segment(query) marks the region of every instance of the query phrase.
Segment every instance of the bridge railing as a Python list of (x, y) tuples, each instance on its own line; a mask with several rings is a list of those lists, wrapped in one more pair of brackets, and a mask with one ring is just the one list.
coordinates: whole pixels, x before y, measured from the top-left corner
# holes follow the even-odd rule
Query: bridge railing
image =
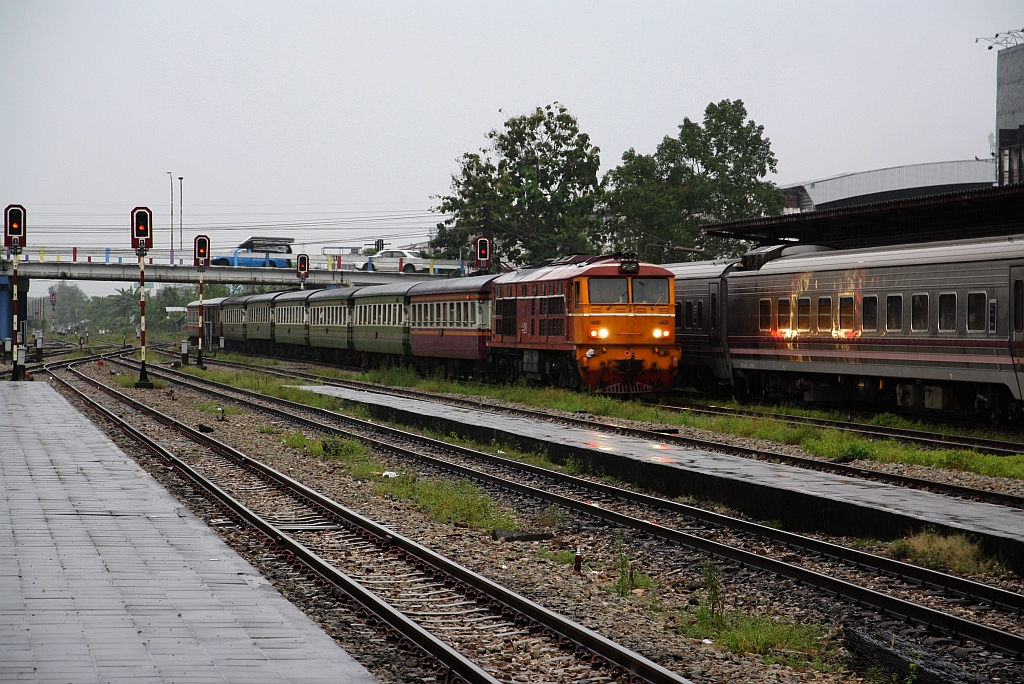
[[(466, 273), (473, 268), (463, 260), (419, 259), (378, 259), (356, 255), (310, 255), (310, 269), (315, 270), (414, 272), (421, 273)], [(77, 247), (58, 246), (30, 246), (23, 249), (20, 260), (24, 262), (58, 262), (131, 264), (138, 263), (135, 251), (129, 248)], [(150, 249), (146, 258), (146, 264), (192, 266), (192, 254), (190, 249), (183, 257), (181, 251), (166, 249)], [(11, 259), (10, 251), (5, 249), (3, 256), (6, 261)], [(261, 253), (245, 253), (245, 256), (260, 257)], [(271, 258), (283, 256), (294, 259), (294, 255), (272, 255)]]

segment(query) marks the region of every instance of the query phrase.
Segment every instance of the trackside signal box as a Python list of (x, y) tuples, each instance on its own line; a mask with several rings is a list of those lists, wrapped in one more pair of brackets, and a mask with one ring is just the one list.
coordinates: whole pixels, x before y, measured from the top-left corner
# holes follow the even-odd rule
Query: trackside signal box
[(26, 231), (25, 227), (26, 211), (23, 206), (13, 204), (6, 207), (4, 215), (4, 247), (21, 248), (26, 245)]
[(210, 266), (210, 237), (203, 235), (197, 235), (194, 239), (194, 266), (198, 268), (206, 268)]
[(131, 211), (132, 248), (137, 249), (151, 249), (153, 246), (153, 222), (152, 213), (150, 209), (146, 207), (137, 207)]
[(309, 275), (309, 257), (305, 254), (298, 254), (296, 261), (296, 276), (300, 279), (306, 279)]
[(489, 238), (481, 236), (476, 239), (475, 243), (476, 269), (489, 268), (491, 260), (490, 251), (490, 242)]

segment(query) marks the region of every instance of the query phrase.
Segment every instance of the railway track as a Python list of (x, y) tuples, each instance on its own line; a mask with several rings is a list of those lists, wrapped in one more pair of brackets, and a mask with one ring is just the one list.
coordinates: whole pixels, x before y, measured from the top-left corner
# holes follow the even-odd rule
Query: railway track
[[(510, 681), (501, 676), (503, 662), (496, 657), (509, 644), (531, 655), (530, 681), (616, 680), (633, 682), (682, 683), (687, 680), (629, 650), (506, 589), (395, 532), (344, 507), (250, 457), (71, 368), (75, 382), (86, 383), (128, 407), (133, 420), (126, 420), (63, 378), (55, 367), (51, 375), (89, 406), (172, 464), (179, 472), (214, 497), (233, 520), (258, 530), (287, 554), (304, 565), (317, 581), (329, 583), (335, 594), (347, 596), (360, 612), (372, 615), (380, 631), (403, 647), (432, 659), (444, 681), (487, 682)], [(163, 447), (168, 429), (196, 445), (177, 456)], [(464, 654), (468, 650), (492, 655), (470, 659)]]
[[(741, 567), (749, 567), (796, 581), (855, 604), (870, 606), (884, 613), (924, 625), (962, 639), (988, 644), (993, 648), (1019, 658), (1024, 652), (1024, 639), (1021, 635), (837, 577), (850, 575), (850, 569), (865, 570), (874, 576), (891, 578), (905, 596), (916, 593), (921, 602), (978, 605), (1004, 615), (1004, 623), (1015, 626), (1024, 605), (1024, 597), (1012, 592), (754, 523), (742, 521), (681, 504), (460, 447), (374, 423), (161, 369), (153, 372), (173, 381), (323, 433), (357, 439), (447, 472), (570, 510), (606, 524), (628, 528), (652, 537), (697, 550)], [(803, 565), (779, 560), (764, 548), (766, 543), (816, 559)], [(472, 467), (426, 453), (444, 451), (489, 467)], [(740, 544), (727, 544), (714, 540), (721, 529), (729, 529), (744, 538)], [(836, 568), (832, 575), (819, 571), (822, 567)]]
[(591, 430), (609, 432), (768, 461), (784, 463), (804, 468), (870, 480), (972, 500), (1024, 509), (1024, 497), (864, 468), (845, 464), (803, 457), (772, 451), (733, 445), (674, 434), (619, 426), (613, 424), (552, 414), (538, 410), (508, 407), (479, 400), (458, 399), (410, 389), (387, 387), (361, 381), (340, 379), (318, 374), (277, 370), (268, 367), (213, 359), (203, 359), (208, 363), (280, 377), (306, 380), (323, 384), (444, 403), (475, 409), (490, 410), (537, 420), (551, 421)]

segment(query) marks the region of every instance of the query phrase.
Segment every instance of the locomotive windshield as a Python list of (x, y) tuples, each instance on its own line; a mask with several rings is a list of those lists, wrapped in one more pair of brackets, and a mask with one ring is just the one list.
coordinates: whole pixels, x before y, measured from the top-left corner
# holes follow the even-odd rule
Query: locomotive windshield
[(625, 304), (629, 302), (627, 277), (595, 277), (589, 279), (588, 286), (590, 304)]
[(655, 304), (665, 304), (669, 302), (669, 284), (667, 278), (633, 278), (633, 299), (634, 303)]
[[(594, 277), (589, 279), (589, 300), (591, 304), (625, 304), (630, 303), (627, 278), (621, 277)], [(633, 303), (642, 304), (667, 304), (669, 300), (669, 278), (640, 278), (632, 278)]]

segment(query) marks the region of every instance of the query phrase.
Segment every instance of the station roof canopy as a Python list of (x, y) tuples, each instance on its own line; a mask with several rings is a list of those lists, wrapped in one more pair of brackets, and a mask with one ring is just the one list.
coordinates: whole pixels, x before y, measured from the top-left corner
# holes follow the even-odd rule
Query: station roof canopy
[(793, 243), (821, 245), (843, 249), (918, 243), (968, 238), (991, 237), (1024, 233), (1024, 184), (955, 192), (771, 217), (737, 221), (704, 226), (703, 230), (710, 235), (755, 241), (763, 245)]

